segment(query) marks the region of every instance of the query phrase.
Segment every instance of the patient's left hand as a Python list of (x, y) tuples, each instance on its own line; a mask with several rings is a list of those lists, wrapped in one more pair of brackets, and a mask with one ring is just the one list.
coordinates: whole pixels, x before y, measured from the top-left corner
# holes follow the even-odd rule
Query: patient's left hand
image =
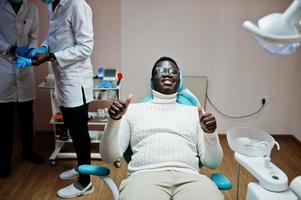
[(201, 124), (201, 128), (207, 133), (212, 133), (216, 130), (217, 124), (214, 116), (210, 113), (206, 113), (204, 110), (200, 105), (198, 108), (200, 124)]

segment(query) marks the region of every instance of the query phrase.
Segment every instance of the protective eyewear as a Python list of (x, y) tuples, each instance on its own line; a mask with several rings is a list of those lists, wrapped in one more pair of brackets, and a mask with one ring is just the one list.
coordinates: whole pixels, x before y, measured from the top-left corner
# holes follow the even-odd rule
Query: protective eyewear
[(169, 68), (159, 67), (161, 68), (156, 68), (155, 73), (155, 75), (159, 74), (160, 75), (167, 74), (167, 73), (178, 76), (179, 74), (179, 70), (175, 68)]

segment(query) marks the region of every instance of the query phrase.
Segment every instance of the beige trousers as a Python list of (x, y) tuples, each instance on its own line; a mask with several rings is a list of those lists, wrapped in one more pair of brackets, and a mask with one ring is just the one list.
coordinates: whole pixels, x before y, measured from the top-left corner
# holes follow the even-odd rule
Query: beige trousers
[(223, 194), (219, 191), (217, 187), (207, 176), (200, 174), (177, 172), (179, 171), (166, 170), (168, 171), (143, 172), (129, 176), (127, 179), (123, 180), (120, 186), (120, 199), (123, 200), (224, 200)]

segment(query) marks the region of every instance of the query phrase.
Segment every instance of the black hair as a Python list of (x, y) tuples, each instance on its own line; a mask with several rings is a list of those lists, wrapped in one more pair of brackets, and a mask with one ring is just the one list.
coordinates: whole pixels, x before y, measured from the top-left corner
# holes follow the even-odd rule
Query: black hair
[(163, 57), (162, 57), (157, 60), (154, 65), (152, 71), (152, 77), (156, 76), (155, 75), (156, 67), (159, 62), (165, 61), (169, 61), (175, 64), (175, 66), (179, 69), (177, 64), (175, 60), (169, 57), (165, 57), (167, 56)]

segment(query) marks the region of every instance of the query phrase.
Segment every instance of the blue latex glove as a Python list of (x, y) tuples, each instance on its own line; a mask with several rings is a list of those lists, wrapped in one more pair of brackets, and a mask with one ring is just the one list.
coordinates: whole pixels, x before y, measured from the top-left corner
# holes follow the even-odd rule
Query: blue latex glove
[(17, 69), (21, 69), (32, 66), (32, 62), (30, 58), (28, 58), (22, 57), (17, 54), (16, 55), (17, 58), (16, 63), (16, 67)]
[(17, 47), (16, 50), (16, 55), (23, 57), (27, 57), (28, 55), (29, 49), (26, 47)]
[(30, 49), (30, 50), (27, 57), (29, 58), (33, 58), (36, 54), (41, 53), (47, 53), (48, 51), (46, 47), (42, 46), (43, 47), (33, 48), (35, 49)]

